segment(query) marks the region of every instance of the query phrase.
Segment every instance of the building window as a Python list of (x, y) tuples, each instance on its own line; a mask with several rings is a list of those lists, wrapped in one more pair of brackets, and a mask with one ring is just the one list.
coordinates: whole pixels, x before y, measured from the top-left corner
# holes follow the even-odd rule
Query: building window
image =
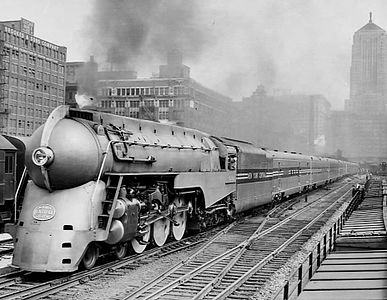
[(144, 106), (149, 107), (153, 107), (154, 105), (154, 100), (145, 100), (144, 102)]
[(169, 115), (168, 112), (169, 111), (163, 111), (159, 113), (159, 119), (162, 120), (167, 120)]
[(139, 112), (132, 111), (130, 112), (129, 113), (129, 117), (136, 118), (140, 117), (139, 116)]
[(159, 107), (169, 107), (169, 100), (159, 100)]
[(125, 101), (116, 101), (116, 106), (117, 108), (121, 108), (125, 107)]
[(13, 172), (14, 167), (13, 164), (13, 156), (10, 154), (6, 154), (5, 157), (5, 173), (8, 174), (12, 174)]
[(130, 101), (130, 107), (139, 107), (139, 101)]

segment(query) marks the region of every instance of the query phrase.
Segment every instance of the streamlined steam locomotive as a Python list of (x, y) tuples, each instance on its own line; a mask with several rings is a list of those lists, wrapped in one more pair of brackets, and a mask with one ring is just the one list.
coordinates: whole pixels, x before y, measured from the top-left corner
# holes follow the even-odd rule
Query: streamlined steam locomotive
[(34, 133), (26, 149), (25, 161), (30, 180), (24, 183), (22, 210), (18, 221), (15, 225), (13, 265), (32, 271), (71, 272), (81, 266), (88, 268), (93, 267), (102, 251), (113, 252), (120, 258), (125, 255), (129, 247), (135, 252), (140, 253), (151, 243), (161, 247), (170, 235), (174, 240), (180, 240), (188, 228), (201, 229), (241, 212), (332, 181), (340, 177), (357, 172), (357, 164), (332, 159), (261, 149), (247, 142), (223, 138), (217, 138), (196, 130), (149, 121), (130, 118), (89, 110), (71, 109), (66, 106), (59, 106), (53, 111), (45, 124)]

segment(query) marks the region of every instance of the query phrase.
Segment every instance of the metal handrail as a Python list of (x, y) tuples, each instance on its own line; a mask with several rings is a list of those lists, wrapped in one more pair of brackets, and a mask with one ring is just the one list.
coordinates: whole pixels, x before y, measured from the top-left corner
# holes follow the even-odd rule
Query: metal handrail
[(91, 205), (90, 224), (91, 230), (95, 230), (97, 227), (97, 222), (96, 224), (93, 229), (93, 226), (92, 228), (94, 217), (94, 209), (93, 205), (99, 181), (101, 180), (103, 170), (106, 162), (107, 156), (108, 152), (109, 154), (109, 149), (111, 145), (114, 141), (110, 140), (107, 145), (106, 149), (103, 153), (103, 159), (99, 172), (96, 182), (91, 198), (90, 197)]
[(90, 215), (90, 224), (91, 230), (95, 230), (97, 228), (97, 224), (94, 228), (92, 226), (94, 218), (94, 213), (93, 215), (94, 209), (93, 204), (97, 189), (99, 181), (100, 181), (102, 176), (103, 170), (105, 166), (107, 157), (108, 154), (110, 149), (112, 149), (111, 145), (115, 144), (116, 143), (123, 143), (131, 145), (133, 143), (129, 141), (111, 140), (110, 140), (107, 145), (105, 150), (103, 153), (103, 158), (96, 182), (91, 198), (90, 197), (92, 213)]
[(21, 189), (23, 183), (27, 176), (27, 169), (28, 168), (24, 167), (23, 172), (21, 177), (17, 188), (15, 194), (14, 199), (14, 223), (16, 223), (17, 209), (17, 200), (19, 196)]

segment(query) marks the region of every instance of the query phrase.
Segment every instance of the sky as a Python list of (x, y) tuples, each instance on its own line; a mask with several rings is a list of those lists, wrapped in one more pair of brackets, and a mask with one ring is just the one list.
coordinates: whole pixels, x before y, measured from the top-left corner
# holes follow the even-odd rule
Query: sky
[(259, 84), (264, 84), (269, 95), (275, 91), (289, 91), (293, 93), (323, 94), (331, 104), (333, 109), (341, 109), (349, 95), (349, 77), (353, 34), (369, 21), (369, 11), (373, 12), (373, 22), (387, 30), (387, 0), (381, 0), (231, 0), (22, 0), (1, 0), (0, 20), (17, 20), (22, 17), (35, 23), (35, 36), (56, 44), (67, 47), (67, 61), (86, 61), (92, 54), (102, 67), (107, 60), (122, 64), (123, 68), (128, 67), (137, 71), (140, 77), (148, 77), (154, 72), (158, 72), (158, 65), (166, 63), (166, 51), (179, 48), (184, 54), (184, 63), (191, 68), (191, 76), (200, 83), (238, 101), (251, 95)]

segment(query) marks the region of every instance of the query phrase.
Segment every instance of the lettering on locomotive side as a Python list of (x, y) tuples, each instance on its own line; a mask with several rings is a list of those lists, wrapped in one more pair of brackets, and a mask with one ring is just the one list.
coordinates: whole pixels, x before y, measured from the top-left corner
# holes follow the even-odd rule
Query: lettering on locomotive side
[(52, 219), (55, 215), (56, 212), (54, 207), (52, 205), (46, 204), (42, 204), (44, 205), (40, 205), (34, 208), (33, 213), (33, 218), (40, 221), (46, 221)]

